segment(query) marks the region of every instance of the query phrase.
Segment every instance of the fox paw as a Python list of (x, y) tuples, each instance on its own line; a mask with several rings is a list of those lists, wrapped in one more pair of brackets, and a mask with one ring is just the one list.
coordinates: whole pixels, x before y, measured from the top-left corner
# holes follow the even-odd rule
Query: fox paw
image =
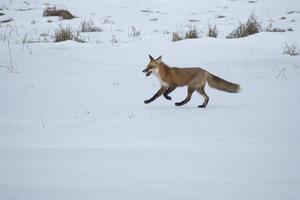
[(151, 102), (151, 100), (145, 100), (144, 103), (147, 104)]
[(173, 99), (169, 96), (164, 96), (167, 100), (171, 100)]

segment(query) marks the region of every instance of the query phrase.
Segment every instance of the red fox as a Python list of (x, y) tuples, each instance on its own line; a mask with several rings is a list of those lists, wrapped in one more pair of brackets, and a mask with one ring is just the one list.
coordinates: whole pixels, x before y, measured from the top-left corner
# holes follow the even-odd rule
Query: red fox
[(166, 64), (162, 62), (162, 56), (160, 56), (156, 59), (149, 55), (150, 60), (147, 66), (143, 71), (147, 77), (151, 74), (153, 74), (157, 77), (161, 85), (161, 87), (155, 95), (149, 99), (144, 101), (145, 105), (153, 101), (162, 95), (168, 100), (172, 100), (169, 94), (177, 88), (177, 87), (188, 86), (187, 97), (183, 101), (175, 103), (176, 106), (181, 106), (189, 102), (194, 91), (196, 91), (204, 97), (204, 102), (197, 107), (206, 107), (209, 101), (209, 98), (205, 92), (204, 88), (207, 82), (209, 86), (210, 86), (216, 89), (232, 93), (236, 93), (239, 92), (240, 88), (239, 84), (232, 83), (216, 76), (203, 69), (199, 68), (186, 68), (170, 67)]

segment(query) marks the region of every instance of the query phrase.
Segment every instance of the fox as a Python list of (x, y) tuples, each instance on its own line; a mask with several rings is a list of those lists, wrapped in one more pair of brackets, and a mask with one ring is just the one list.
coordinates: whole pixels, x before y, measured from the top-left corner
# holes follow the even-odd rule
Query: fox
[(172, 100), (172, 98), (168, 95), (172, 92), (178, 87), (187, 86), (187, 97), (183, 101), (174, 103), (177, 106), (181, 106), (189, 102), (191, 98), (193, 93), (196, 91), (203, 96), (204, 100), (202, 104), (197, 107), (201, 108), (205, 108), (209, 101), (209, 97), (205, 91), (206, 82), (211, 87), (219, 90), (231, 93), (238, 93), (240, 90), (240, 85), (238, 84), (227, 81), (201, 68), (197, 67), (185, 68), (175, 67), (171, 67), (166, 64), (162, 61), (162, 55), (155, 59), (150, 55), (149, 56), (150, 60), (146, 68), (142, 71), (145, 75), (147, 77), (152, 74), (157, 77), (160, 83), (161, 88), (151, 98), (144, 101), (145, 104), (149, 104), (162, 95), (168, 100)]

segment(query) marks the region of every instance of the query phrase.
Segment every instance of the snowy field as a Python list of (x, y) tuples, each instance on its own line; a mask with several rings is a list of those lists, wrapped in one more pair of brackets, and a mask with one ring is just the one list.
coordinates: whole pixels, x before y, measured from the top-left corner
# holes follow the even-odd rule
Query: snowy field
[[(187, 1), (149, 0), (76, 0), (52, 0), (46, 1), (0, 0), (0, 21), (12, 18), (11, 22), (0, 24), (0, 200), (7, 200), (180, 200), (258, 200), (293, 200), (300, 199), (300, 57), (283, 54), (285, 43), (300, 45), (300, 0), (257, 0), (250, 4), (247, 0), (191, 0)], [(172, 66), (201, 67), (218, 76), (241, 85), (242, 91), (237, 94), (225, 93), (206, 87), (210, 100), (206, 109), (196, 108), (204, 100), (196, 92), (188, 104), (178, 108), (173, 104), (186, 98), (186, 88), (179, 88), (172, 93), (172, 102), (161, 97), (147, 106), (142, 102), (150, 97), (161, 87), (154, 76), (146, 77), (142, 72), (149, 60), (148, 53), (156, 57), (162, 55), (164, 62)], [(274, 26), (286, 29), (291, 28), (295, 31), (277, 32), (263, 32), (240, 39), (225, 39), (226, 35), (247, 19), (254, 12), (264, 28), (271, 22)], [(102, 32), (80, 33), (87, 43), (70, 41), (55, 43), (52, 36), (59, 27), (68, 25), (76, 31), (83, 20), (92, 20), (95, 25), (103, 28)], [(172, 42), (172, 32), (184, 30), (190, 25), (195, 25), (201, 33), (201, 38)], [(44, 8), (55, 6), (67, 9), (78, 17), (71, 20), (61, 20), (57, 17), (42, 17)], [(217, 25), (219, 32), (218, 38), (207, 38), (206, 33), (209, 25)], [(10, 65), (10, 53), (14, 73), (7, 72)], [(132, 36), (133, 26), (141, 35)]]

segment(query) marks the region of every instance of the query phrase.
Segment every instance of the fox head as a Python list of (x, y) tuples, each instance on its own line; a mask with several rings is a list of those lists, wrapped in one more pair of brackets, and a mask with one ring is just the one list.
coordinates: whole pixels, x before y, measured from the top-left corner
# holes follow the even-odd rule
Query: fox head
[(153, 71), (156, 74), (158, 74), (159, 68), (159, 66), (161, 63), (162, 56), (160, 56), (156, 59), (155, 59), (150, 55), (149, 54), (149, 59), (150, 59), (149, 63), (147, 65), (146, 69), (143, 70), (143, 73), (147, 73), (144, 75), (149, 76)]

